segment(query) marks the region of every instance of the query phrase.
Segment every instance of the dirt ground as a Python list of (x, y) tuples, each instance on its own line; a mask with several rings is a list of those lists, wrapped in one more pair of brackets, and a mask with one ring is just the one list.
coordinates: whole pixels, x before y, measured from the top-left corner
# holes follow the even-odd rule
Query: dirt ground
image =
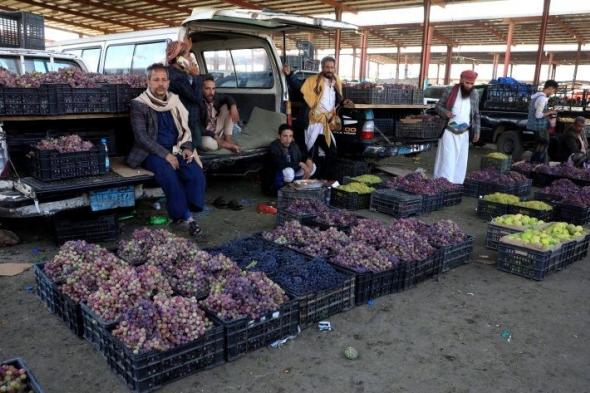
[[(486, 224), (475, 216), (475, 199), (466, 197), (462, 204), (420, 217), (428, 222), (450, 217), (475, 238), (474, 262), (405, 292), (377, 299), (374, 304), (361, 306), (330, 318), (334, 332), (319, 332), (314, 327), (304, 331), (293, 341), (279, 349), (267, 348), (249, 354), (236, 361), (192, 376), (165, 386), (160, 392), (275, 392), (279, 393), (320, 392), (362, 393), (401, 392), (431, 393), (493, 392), (590, 393), (590, 264), (585, 259), (539, 283), (498, 271), (489, 262), (495, 260), (495, 253), (484, 248)], [(25, 358), (46, 391), (52, 393), (128, 392), (125, 384), (111, 372), (104, 358), (85, 341), (74, 336), (33, 294), (34, 277), (31, 270), (15, 277), (0, 277), (0, 360), (18, 356)], [(211, 180), (208, 191), (208, 200), (220, 195), (236, 197), (249, 205), (241, 212), (211, 209), (202, 214), (200, 221), (209, 238), (202, 246), (211, 246), (239, 236), (273, 227), (274, 217), (256, 214), (255, 204), (269, 199), (260, 194), (253, 179)], [(16, 229), (25, 241), (16, 247), (0, 249), (0, 262), (35, 262), (51, 257), (55, 250), (44, 221), (34, 221)], [(431, 172), (434, 152), (421, 154), (419, 161), (409, 158), (392, 159), (388, 163), (406, 168), (424, 167)], [(123, 226), (123, 236), (145, 221), (145, 214), (153, 213), (145, 203), (136, 218)], [(343, 358), (343, 347), (354, 346), (360, 353), (359, 359), (352, 361)], [(469, 167), (477, 168), (482, 148), (473, 149)], [(379, 217), (387, 221), (387, 216), (364, 211), (363, 215)]]

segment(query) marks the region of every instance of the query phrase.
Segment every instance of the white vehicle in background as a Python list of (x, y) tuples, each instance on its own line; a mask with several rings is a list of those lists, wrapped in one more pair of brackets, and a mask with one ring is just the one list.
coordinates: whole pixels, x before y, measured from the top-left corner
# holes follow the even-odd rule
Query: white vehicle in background
[(164, 28), (151, 30), (112, 34), (59, 42), (59, 45), (49, 46), (52, 50), (75, 55), (82, 58), (87, 65), (90, 72), (110, 74), (144, 73), (146, 68), (150, 65), (157, 62), (165, 62), (165, 53), (168, 42), (179, 39), (179, 33), (184, 36), (182, 28)]
[(47, 50), (39, 50), (16, 48), (0, 48), (0, 67), (19, 75), (26, 73), (37, 72), (44, 73), (58, 70), (62, 68), (77, 68), (87, 72), (86, 64), (79, 57), (69, 53), (63, 53)]

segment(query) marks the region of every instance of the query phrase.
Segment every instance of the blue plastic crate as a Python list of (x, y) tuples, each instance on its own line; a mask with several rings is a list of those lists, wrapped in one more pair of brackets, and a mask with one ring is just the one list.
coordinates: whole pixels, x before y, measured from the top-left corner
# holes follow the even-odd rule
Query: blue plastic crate
[(131, 207), (135, 206), (135, 192), (133, 186), (126, 186), (124, 187), (118, 187), (94, 191), (89, 191), (89, 197), (91, 210), (94, 211), (109, 210), (122, 207)]

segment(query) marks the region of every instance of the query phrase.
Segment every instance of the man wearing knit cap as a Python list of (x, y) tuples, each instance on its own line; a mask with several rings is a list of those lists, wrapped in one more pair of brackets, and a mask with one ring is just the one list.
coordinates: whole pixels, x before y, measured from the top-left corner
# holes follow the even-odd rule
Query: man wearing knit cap
[(438, 114), (447, 120), (447, 124), (439, 140), (434, 169), (434, 178), (443, 177), (455, 184), (462, 184), (465, 178), (469, 149), (469, 136), (471, 131), (474, 143), (479, 140), (480, 130), (479, 95), (473, 87), (478, 74), (471, 70), (461, 72), (460, 83), (445, 92), (435, 107)]

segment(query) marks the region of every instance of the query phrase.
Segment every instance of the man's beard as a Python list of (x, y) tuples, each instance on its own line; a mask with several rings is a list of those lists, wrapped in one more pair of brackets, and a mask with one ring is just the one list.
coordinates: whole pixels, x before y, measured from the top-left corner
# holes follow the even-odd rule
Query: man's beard
[(330, 72), (327, 73), (323, 72), (322, 72), (322, 76), (326, 78), (331, 80), (332, 78), (333, 80), (334, 74)]
[(214, 97), (215, 99), (214, 95), (210, 95), (212, 96), (205, 96), (206, 101), (209, 103), (215, 102), (214, 101)]
[(470, 96), (471, 92), (473, 89), (474, 88), (468, 89), (466, 89), (462, 84), (461, 87), (461, 93), (463, 98)]

